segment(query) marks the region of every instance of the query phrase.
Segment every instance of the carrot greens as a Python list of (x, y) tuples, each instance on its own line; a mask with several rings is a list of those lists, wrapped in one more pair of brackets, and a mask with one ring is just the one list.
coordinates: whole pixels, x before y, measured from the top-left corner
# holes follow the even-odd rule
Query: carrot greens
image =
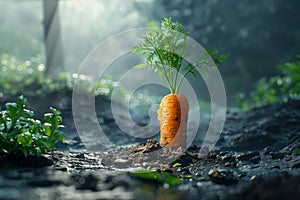
[[(165, 18), (161, 21), (161, 27), (156, 26), (153, 20), (148, 26), (148, 33), (142, 36), (143, 43), (134, 47), (133, 51), (147, 58), (141, 63), (135, 66), (135, 68), (141, 69), (145, 68), (154, 72), (165, 79), (172, 94), (177, 93), (184, 79), (190, 74), (197, 76), (197, 68), (200, 69), (205, 65), (207, 61), (201, 56), (195, 61), (195, 65), (189, 63), (183, 66), (183, 59), (188, 56), (186, 53), (189, 47), (187, 44), (187, 40), (190, 33), (185, 31), (182, 24), (181, 25), (178, 21), (174, 22), (172, 21), (171, 17)], [(211, 56), (216, 65), (221, 63), (227, 59), (228, 55), (222, 55), (218, 56), (218, 51), (212, 51), (208, 49), (206, 54)], [(181, 77), (179, 77), (179, 73), (183, 73)]]

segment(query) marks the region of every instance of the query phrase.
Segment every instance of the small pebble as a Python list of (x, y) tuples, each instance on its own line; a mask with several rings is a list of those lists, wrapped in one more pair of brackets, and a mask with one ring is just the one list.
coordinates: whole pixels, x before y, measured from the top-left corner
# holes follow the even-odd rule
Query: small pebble
[(63, 167), (57, 166), (59, 167), (55, 167), (55, 170), (63, 171), (67, 171), (69, 169), (67, 167)]
[(231, 155), (226, 154), (226, 155), (222, 157), (222, 161), (227, 162), (234, 162), (235, 161), (235, 157), (234, 157)]
[(254, 157), (258, 157), (256, 156), (260, 157), (260, 156), (259, 152), (245, 152), (247, 153), (243, 153), (236, 156), (236, 159), (243, 161), (247, 161)]
[(216, 169), (211, 169), (208, 173), (208, 175), (212, 182), (219, 184), (227, 185), (236, 184), (239, 180), (237, 174), (232, 171), (227, 169), (215, 168)]
[(289, 156), (284, 157), (285, 162), (286, 161), (288, 161), (292, 160), (292, 157), (288, 155)]

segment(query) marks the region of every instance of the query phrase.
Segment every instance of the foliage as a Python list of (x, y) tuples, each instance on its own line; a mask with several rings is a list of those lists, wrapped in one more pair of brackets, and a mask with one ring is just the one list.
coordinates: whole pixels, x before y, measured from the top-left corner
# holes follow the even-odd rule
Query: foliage
[(161, 172), (161, 173), (156, 171), (146, 170), (141, 170), (130, 173), (132, 176), (143, 180), (154, 181), (160, 183), (165, 183), (169, 185), (170, 186), (178, 186), (180, 183), (180, 181), (178, 177), (172, 175), (167, 172)]
[(32, 92), (39, 94), (41, 93), (41, 88), (37, 86), (41, 86), (44, 80), (43, 71), (45, 67), (42, 63), (41, 65), (42, 57), (32, 57), (31, 59), (24, 62), (20, 61), (14, 56), (6, 54), (0, 55), (0, 97), (4, 95), (9, 95), (14, 96), (22, 91), (29, 93), (25, 95), (31, 95)]
[[(212, 67), (209, 63), (208, 60), (209, 55), (211, 55), (215, 64), (219, 64), (227, 59), (228, 55), (224, 55), (218, 56), (218, 51), (213, 51), (209, 50), (202, 55), (199, 55), (198, 58), (194, 59), (193, 63), (189, 63), (183, 67), (183, 58), (190, 56), (186, 54), (191, 48), (188, 44), (187, 40), (190, 33), (184, 30), (183, 25), (178, 22), (173, 22), (171, 18), (165, 18), (161, 22), (161, 27), (156, 27), (153, 21), (148, 25), (148, 33), (142, 36), (143, 43), (134, 47), (133, 51), (145, 57), (144, 62), (134, 67), (141, 69), (147, 68), (145, 69), (151, 70), (158, 74), (159, 76), (164, 77), (168, 84), (171, 93), (177, 93), (185, 77), (189, 74), (197, 75), (197, 69), (202, 69), (207, 66)], [(180, 71), (184, 74), (180, 79), (178, 76)]]
[[(278, 66), (279, 69), (282, 73), (282, 75), (275, 76), (268, 79), (264, 78), (260, 79), (257, 84), (255, 90), (251, 93), (249, 97), (244, 94), (238, 94), (236, 98), (238, 106), (243, 110), (247, 110), (253, 105), (257, 106), (261, 106), (263, 105), (283, 102), (290, 98), (300, 98), (300, 60), (293, 62), (287, 62), (282, 64)], [(300, 58), (299, 54), (296, 58)]]
[(22, 153), (26, 156), (29, 154), (33, 154), (39, 156), (44, 153), (49, 149), (53, 149), (55, 144), (63, 141), (63, 132), (56, 129), (63, 127), (60, 123), (62, 122), (61, 112), (54, 108), (50, 108), (51, 113), (46, 113), (44, 116), (45, 123), (42, 123), (38, 120), (34, 118), (34, 112), (28, 109), (28, 103), (26, 98), (20, 95), (14, 103), (6, 103), (5, 106), (6, 110), (0, 110), (0, 153), (13, 154), (17, 154)]
[(113, 81), (111, 77), (107, 76), (99, 81), (93, 82), (90, 76), (66, 73), (60, 73), (55, 80), (49, 79), (44, 77), (44, 71), (45, 67), (42, 62), (43, 58), (41, 57), (33, 57), (29, 60), (21, 61), (14, 56), (6, 54), (0, 55), (0, 98), (9, 96), (13, 97), (22, 94), (26, 96), (30, 96), (43, 95), (55, 92), (72, 92), (75, 80), (77, 79), (79, 82), (79, 89), (83, 92), (95, 92), (95, 96), (101, 96), (109, 98), (111, 95), (113, 88), (117, 86), (117, 82)]

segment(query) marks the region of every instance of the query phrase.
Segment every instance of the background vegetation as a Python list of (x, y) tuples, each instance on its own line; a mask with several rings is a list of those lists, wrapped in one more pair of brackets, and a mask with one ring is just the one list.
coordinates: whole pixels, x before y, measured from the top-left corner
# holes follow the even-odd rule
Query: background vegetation
[[(59, 10), (61, 25), (62, 44), (64, 52), (66, 73), (58, 75), (56, 82), (46, 79), (43, 75), (45, 61), (43, 11), (43, 1), (28, 0), (24, 1), (12, 0), (10, 1), (0, 1), (0, 5), (3, 9), (0, 14), (0, 38), (1, 44), (0, 53), (1, 57), (0, 70), (0, 98), (7, 99), (11, 95), (17, 96), (22, 93), (27, 96), (42, 95), (51, 91), (70, 90), (77, 70), (84, 57), (100, 42), (113, 34), (135, 27), (145, 27), (153, 18), (157, 23), (162, 17), (171, 15), (174, 19), (180, 21), (194, 39), (204, 46), (219, 50), (223, 53), (230, 53), (230, 59), (224, 63), (220, 69), (225, 85), (230, 105), (235, 107), (237, 100), (240, 107), (244, 109), (252, 106), (283, 101), (290, 97), (297, 98), (299, 93), (297, 86), (294, 81), (299, 79), (294, 75), (299, 73), (299, 60), (294, 56), (299, 54), (300, 36), (300, 12), (300, 2), (296, 0), (283, 1), (279, 0), (246, 0), (238, 2), (234, 0), (201, 0), (197, 1), (189, 0), (177, 0), (173, 1), (161, 0), (134, 1), (126, 2), (114, 0), (108, 1), (96, 0), (93, 5), (79, 1), (60, 1)], [(138, 61), (137, 57), (131, 57), (128, 62), (116, 63), (110, 72), (113, 76), (97, 85), (99, 89), (97, 94), (109, 95), (113, 83), (120, 68), (126, 66), (131, 67), (135, 64), (132, 60)], [(199, 92), (204, 94), (205, 87), (195, 82), (192, 84), (199, 85)]]

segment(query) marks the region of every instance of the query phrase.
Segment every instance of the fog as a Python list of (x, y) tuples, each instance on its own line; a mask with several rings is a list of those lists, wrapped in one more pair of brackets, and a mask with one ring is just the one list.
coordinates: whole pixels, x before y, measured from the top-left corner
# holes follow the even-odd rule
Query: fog
[[(296, 0), (281, 1), (277, 0), (246, 0), (242, 1), (230, 0), (176, 0), (172, 1), (162, 0), (135, 0), (131, 1), (109, 0), (93, 0), (89, 1), (72, 0), (68, 1), (59, 1), (57, 14), (59, 18), (61, 49), (62, 47), (63, 68), (59, 70), (72, 73), (77, 72), (85, 57), (100, 43), (106, 39), (118, 33), (136, 28), (146, 27), (152, 19), (158, 24), (160, 19), (170, 16), (182, 23), (191, 34), (193, 38), (206, 48), (218, 49), (222, 53), (229, 53), (230, 57), (220, 68), (221, 73), (229, 99), (238, 92), (246, 92), (252, 90), (257, 80), (262, 77), (268, 77), (279, 73), (275, 66), (286, 61), (293, 60), (299, 51), (300, 39), (300, 2)], [(1, 12), (0, 17), (0, 54), (8, 53), (25, 60), (37, 55), (45, 55), (43, 9), (43, 1), (29, 0), (20, 1), (14, 0), (12, 1), (0, 1)], [(122, 71), (131, 68), (142, 59), (130, 53), (112, 62), (107, 73), (116, 79), (122, 75)], [(111, 49), (115, 48), (113, 44)]]

